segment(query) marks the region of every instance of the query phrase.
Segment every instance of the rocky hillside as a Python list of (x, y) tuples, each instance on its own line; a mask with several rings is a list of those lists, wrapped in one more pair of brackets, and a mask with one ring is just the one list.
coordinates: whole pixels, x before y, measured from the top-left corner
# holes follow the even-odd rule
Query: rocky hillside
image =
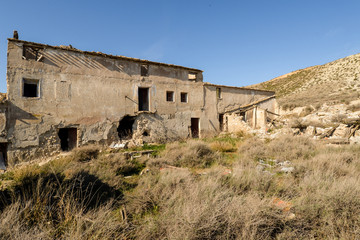
[(299, 70), (293, 72), (262, 83), (251, 86), (260, 89), (271, 90), (276, 91), (279, 103), (284, 109), (310, 105), (316, 108), (320, 107), (323, 103), (331, 104), (346, 103), (359, 98), (360, 94), (358, 90), (360, 89), (360, 54), (355, 54), (323, 65), (319, 65)]

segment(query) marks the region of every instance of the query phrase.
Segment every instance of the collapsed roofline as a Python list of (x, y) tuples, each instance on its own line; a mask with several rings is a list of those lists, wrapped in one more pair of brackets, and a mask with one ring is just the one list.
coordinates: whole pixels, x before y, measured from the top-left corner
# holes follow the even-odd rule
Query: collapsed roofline
[(113, 55), (100, 52), (89, 51), (85, 51), (74, 48), (71, 46), (54, 46), (46, 44), (31, 42), (12, 38), (8, 38), (8, 41), (14, 42), (18, 42), (30, 45), (36, 47), (43, 47), (57, 49), (65, 50), (80, 53), (96, 56), (100, 56), (115, 59), (120, 59), (143, 63), (158, 65), (172, 67), (184, 69), (191, 71), (198, 72), (203, 72), (202, 70), (193, 68), (190, 68), (178, 65), (164, 63), (151, 61), (147, 60), (129, 57), (117, 55)]

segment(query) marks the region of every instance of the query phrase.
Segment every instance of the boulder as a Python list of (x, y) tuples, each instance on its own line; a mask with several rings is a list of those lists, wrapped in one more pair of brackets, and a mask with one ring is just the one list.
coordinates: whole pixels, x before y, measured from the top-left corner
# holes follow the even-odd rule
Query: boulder
[(316, 133), (316, 127), (312, 126), (308, 126), (305, 131), (305, 134), (311, 136), (315, 135)]
[(337, 138), (341, 138), (346, 137), (349, 133), (350, 129), (344, 124), (340, 124), (335, 130), (332, 136), (333, 137)]
[(291, 173), (295, 170), (294, 167), (283, 167), (279, 170), (282, 172), (287, 173)]

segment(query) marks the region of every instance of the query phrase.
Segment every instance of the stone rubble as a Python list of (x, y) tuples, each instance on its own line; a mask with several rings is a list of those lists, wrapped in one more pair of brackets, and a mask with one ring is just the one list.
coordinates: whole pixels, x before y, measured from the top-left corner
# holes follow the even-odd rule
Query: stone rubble
[(259, 160), (258, 161), (258, 165), (256, 166), (256, 170), (260, 171), (258, 172), (263, 172), (268, 173), (272, 175), (276, 173), (291, 173), (296, 169), (290, 165), (292, 165), (293, 164), (289, 161), (280, 161), (276, 159), (261, 159)]
[(267, 127), (265, 128), (247, 131), (263, 139), (273, 139), (281, 135), (293, 135), (306, 136), (316, 140), (320, 140), (328, 143), (337, 144), (360, 144), (360, 111), (359, 112), (356, 107), (353, 108), (357, 111), (352, 111), (351, 107), (355, 106), (359, 106), (359, 111), (360, 109), (360, 100), (355, 100), (348, 105), (344, 104), (341, 104), (329, 106), (325, 104), (317, 110), (314, 109), (310, 114), (304, 116), (301, 114), (306, 107), (295, 108), (291, 113), (290, 111), (274, 120), (268, 123)]

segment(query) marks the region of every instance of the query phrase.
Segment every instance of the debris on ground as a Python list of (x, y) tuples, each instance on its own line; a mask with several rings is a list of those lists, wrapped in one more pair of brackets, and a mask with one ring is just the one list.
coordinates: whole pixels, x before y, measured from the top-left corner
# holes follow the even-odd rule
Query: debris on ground
[(291, 202), (286, 201), (282, 200), (279, 198), (275, 198), (272, 203), (273, 203), (274, 206), (282, 211), (284, 215), (286, 220), (291, 220), (295, 218), (295, 214), (291, 212), (292, 204)]
[(258, 164), (256, 167), (257, 170), (261, 172), (264, 172), (272, 174), (275, 174), (270, 172), (273, 172), (292, 173), (295, 169), (295, 168), (289, 165), (293, 164), (289, 161), (280, 161), (276, 159), (260, 159), (258, 160)]

